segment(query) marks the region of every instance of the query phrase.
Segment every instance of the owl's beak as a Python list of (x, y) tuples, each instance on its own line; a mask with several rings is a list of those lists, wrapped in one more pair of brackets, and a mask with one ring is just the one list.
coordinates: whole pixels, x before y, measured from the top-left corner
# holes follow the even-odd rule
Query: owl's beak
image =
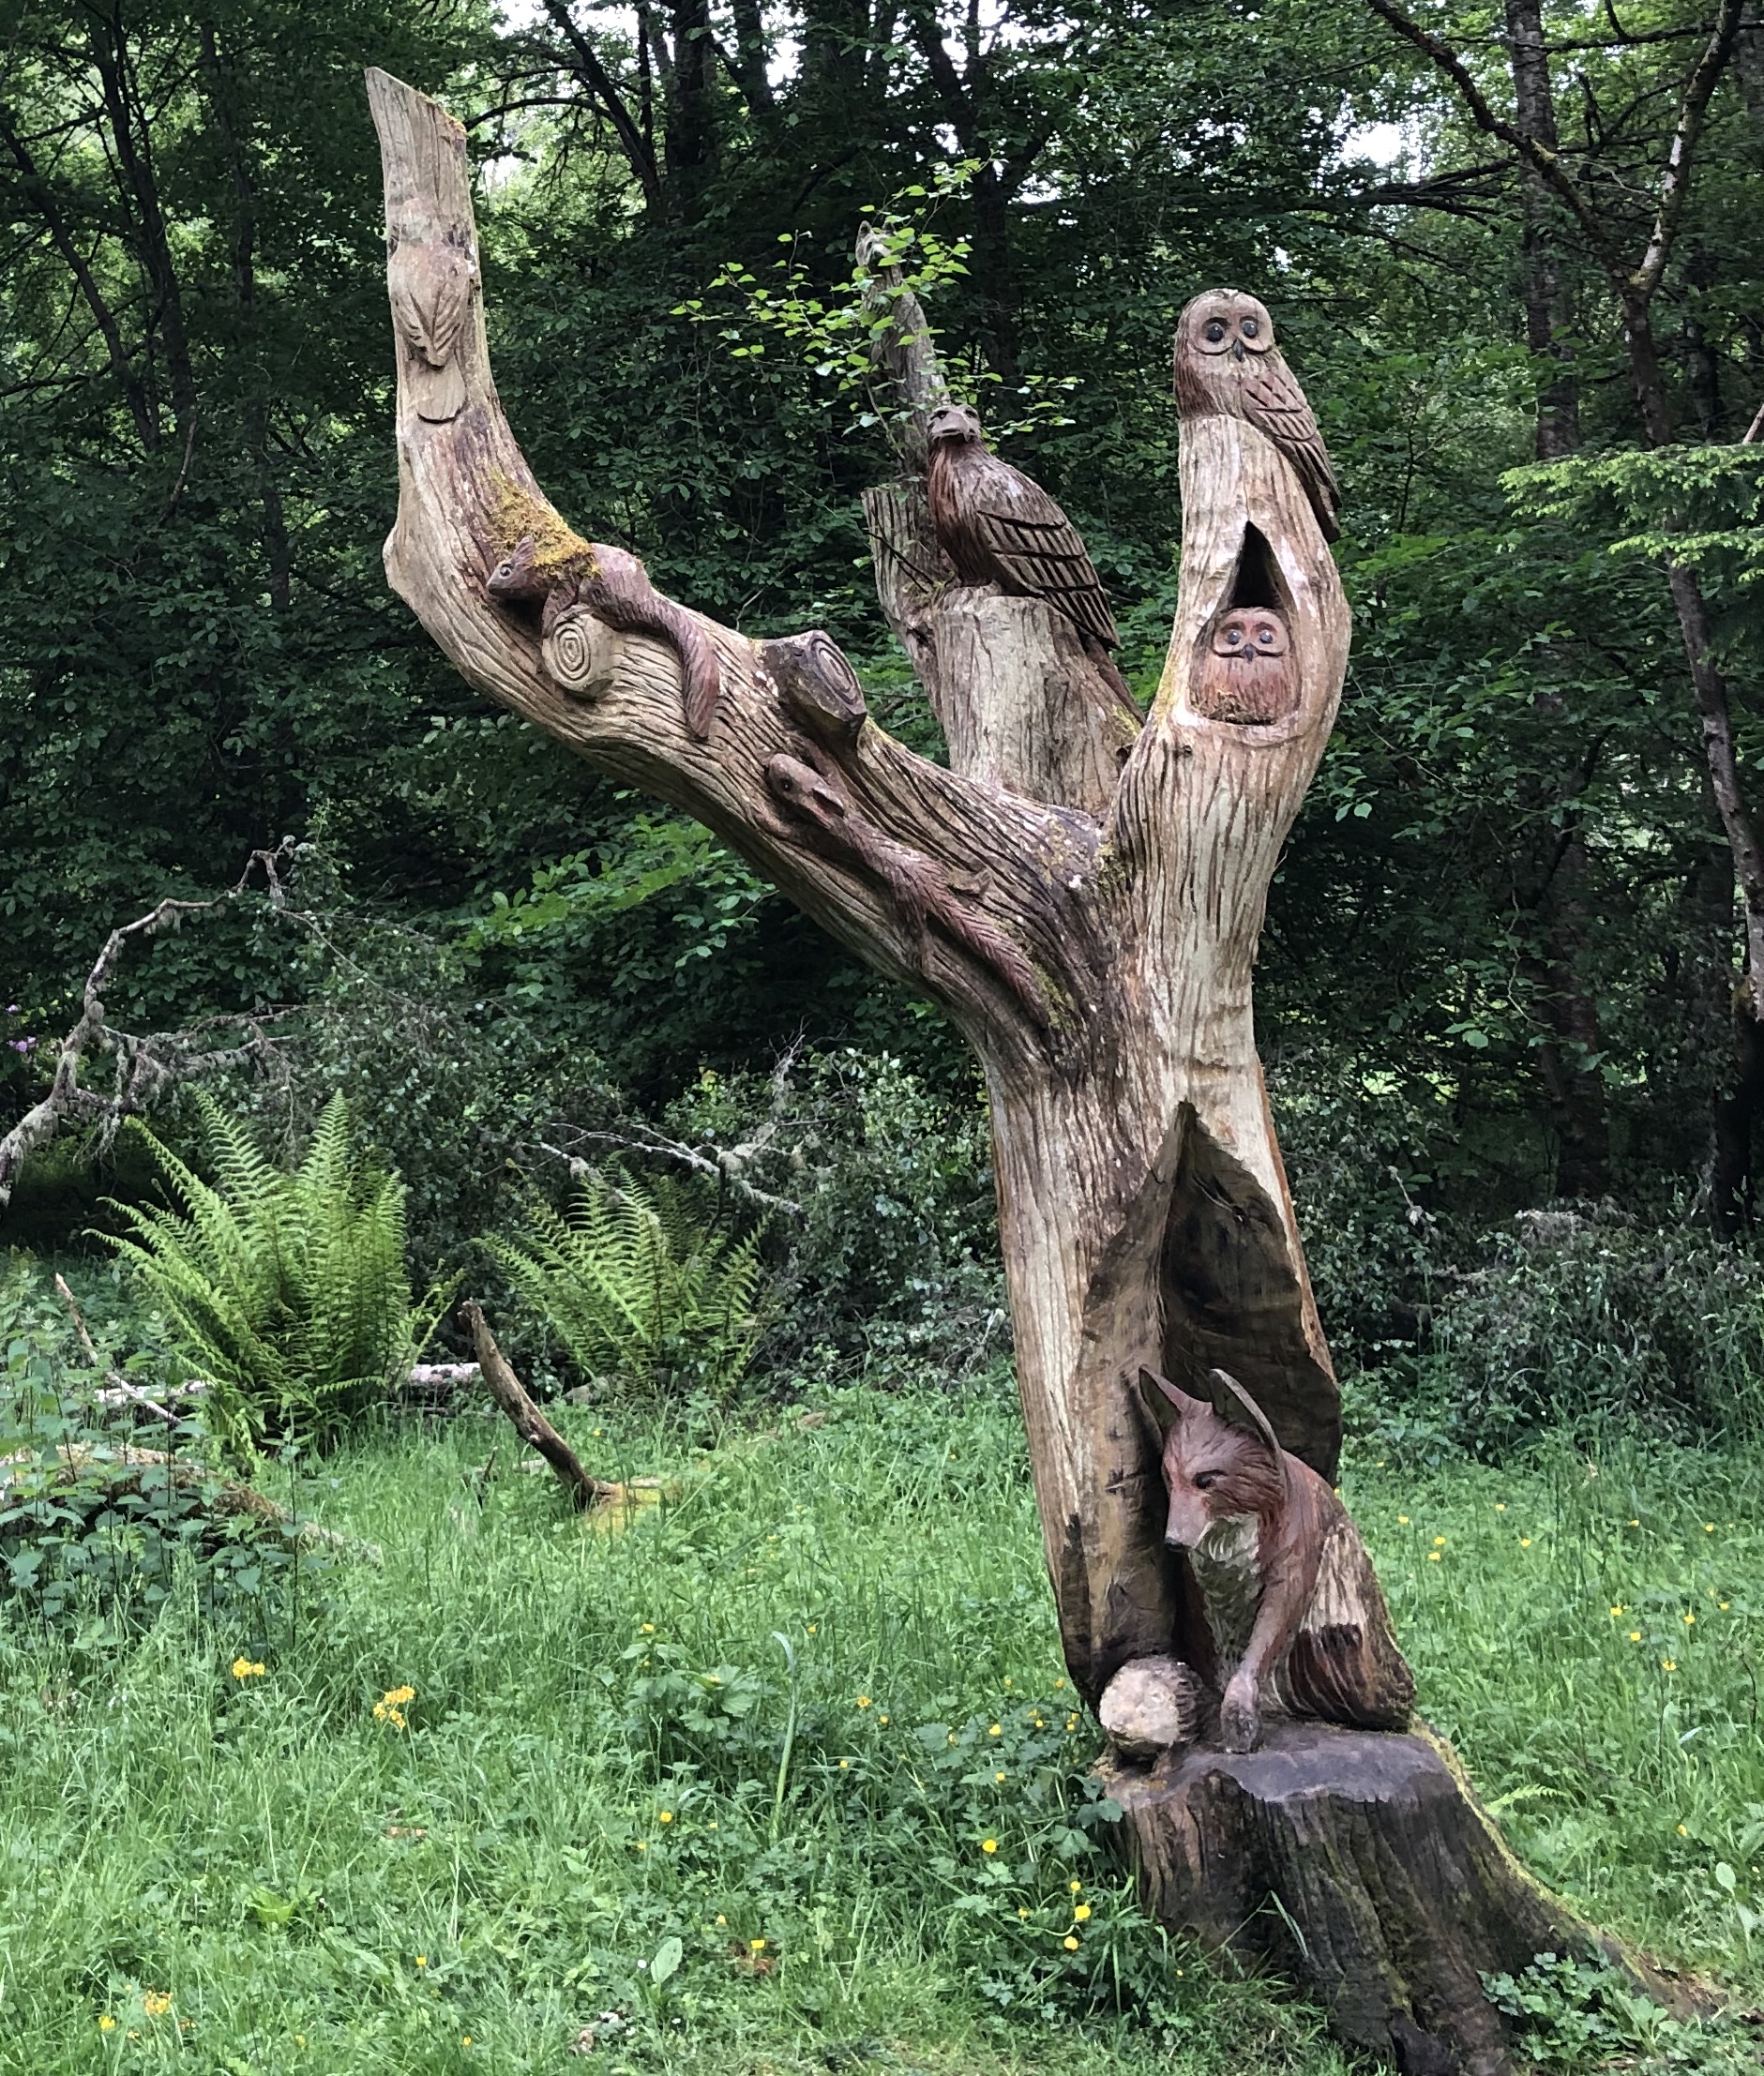
[(1245, 359), (1245, 349), (1241, 338), (1233, 341), (1231, 351), (1233, 359), (1241, 363)]

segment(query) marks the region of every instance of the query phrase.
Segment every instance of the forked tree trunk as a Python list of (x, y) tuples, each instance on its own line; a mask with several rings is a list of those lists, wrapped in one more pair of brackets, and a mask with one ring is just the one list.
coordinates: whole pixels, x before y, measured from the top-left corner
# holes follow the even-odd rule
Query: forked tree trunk
[[(707, 740), (687, 729), (673, 650), (572, 610), (548, 636), (486, 596), (485, 578), (523, 536), (575, 543), (525, 467), (491, 386), (476, 278), (460, 325), (428, 321), (476, 254), (461, 129), (432, 102), (375, 71), (368, 82), (382, 142), (399, 350), (400, 519), (385, 550), (390, 579), (462, 675), (605, 772), (699, 817), (870, 965), (929, 996), (970, 1039), (987, 1073), (1022, 1406), (1064, 1652), (1076, 1685), (1092, 1703), (1124, 1662), (1182, 1648), (1190, 1601), (1177, 1557), (1164, 1547), (1157, 1458), (1129, 1393), (1141, 1363), (1192, 1387), (1218, 1364), (1254, 1393), (1289, 1449), (1329, 1475), (1339, 1449), (1338, 1395), (1311, 1295), (1253, 1037), (1250, 979), (1269, 880), (1333, 724), (1349, 650), (1349, 616), (1329, 552), (1289, 464), (1246, 423), (1216, 417), (1184, 427), (1183, 582), (1163, 684), (1142, 730), (1108, 665), (1043, 603), (946, 585), (910, 479), (868, 500), (882, 601), (919, 668), (950, 740), (951, 770), (913, 756), (866, 717), (855, 678), (824, 634), (760, 643), (703, 621), (722, 662), (722, 700)], [(1405, 1740), (1339, 1732), (1244, 1761), (1196, 1752), (1183, 1780), (1260, 1765), (1259, 1786), (1232, 1797), (1143, 1780), (1123, 1794), (1148, 1897), (1171, 1918), (1255, 1955), (1258, 1934), (1232, 1915), (1247, 1883), (1300, 1929), (1289, 1964), (1328, 1996), (1345, 2037), (1427, 2066), (1499, 2067), (1503, 2037), (1476, 1979), (1545, 1934), (1558, 1950), (1593, 1951), (1593, 1937), (1525, 1879), (1438, 1756)], [(1262, 726), (1207, 718), (1191, 698), (1206, 635), (1230, 602), (1282, 609), (1298, 666), (1295, 710)], [(1380, 1767), (1431, 1782), (1424, 1799), (1364, 1797), (1348, 1829), (1436, 1842), (1438, 1865), (1463, 1869), (1465, 1924), (1314, 1840), (1308, 1811), (1349, 1804)], [(913, 347), (924, 323), (902, 303), (893, 355), (910, 404), (935, 401), (936, 367)], [(1423, 1949), (1452, 1939), (1449, 1998)], [(1280, 1849), (1248, 1857), (1244, 1809)]]

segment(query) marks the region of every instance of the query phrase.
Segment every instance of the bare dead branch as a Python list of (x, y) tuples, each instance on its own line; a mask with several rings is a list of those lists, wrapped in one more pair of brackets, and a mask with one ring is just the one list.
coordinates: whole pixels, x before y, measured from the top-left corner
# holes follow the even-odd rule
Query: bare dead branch
[[(61, 1043), (49, 1091), (0, 1140), (0, 1213), (5, 1211), (25, 1160), (69, 1122), (93, 1126), (109, 1137), (127, 1117), (141, 1114), (173, 1086), (260, 1061), (274, 1055), (274, 1043), (261, 1028), (266, 1017), (221, 1018), (204, 1028), (230, 1025), (249, 1034), (240, 1045), (204, 1050), (188, 1031), (137, 1036), (112, 1027), (102, 999), (121, 957), (129, 945), (178, 927), (187, 917), (213, 913), (249, 894), (255, 871), (262, 869), (272, 907), (285, 906), (279, 866), (287, 854), (284, 849), (253, 852), (240, 880), (230, 891), (203, 902), (165, 898), (142, 917), (111, 932), (83, 983), (82, 1014)], [(82, 1083), (82, 1070), (93, 1053), (113, 1053), (117, 1062), (113, 1091), (104, 1095)]]
[(580, 1511), (620, 1498), (621, 1487), (592, 1476), (528, 1394), (492, 1336), (480, 1304), (468, 1300), (460, 1306), (460, 1316), (471, 1332), (483, 1378), (499, 1407), (509, 1418), (520, 1438), (546, 1459), (569, 1493), (574, 1506)]

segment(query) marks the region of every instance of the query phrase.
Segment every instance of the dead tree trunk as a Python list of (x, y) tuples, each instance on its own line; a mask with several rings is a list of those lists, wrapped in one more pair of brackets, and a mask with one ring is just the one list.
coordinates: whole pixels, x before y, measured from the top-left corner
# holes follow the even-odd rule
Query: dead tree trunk
[[(936, 1001), (971, 1041), (987, 1073), (1020, 1392), (1063, 1648), (1076, 1685), (1093, 1704), (1120, 1666), (1182, 1647), (1190, 1602), (1180, 1557), (1165, 1547), (1159, 1465), (1131, 1396), (1141, 1364), (1194, 1389), (1215, 1364), (1242, 1380), (1291, 1451), (1328, 1476), (1339, 1447), (1338, 1396), (1309, 1286), (1254, 1041), (1250, 981), (1268, 885), (1333, 724), (1347, 659), (1349, 619), (1328, 549), (1294, 468), (1253, 426), (1223, 415), (1184, 423), (1183, 582), (1164, 681), (1143, 729), (1098, 661), (1043, 600), (948, 584), (909, 481), (870, 499), (880, 589), (936, 702), (951, 745), (948, 771), (911, 754), (867, 717), (855, 676), (824, 634), (758, 643), (703, 620), (722, 677), (708, 733), (687, 727), (678, 643), (618, 631), (579, 605), (541, 626), (487, 594), (486, 578), (529, 538), (525, 560), (592, 569), (592, 554), (545, 501), (508, 429), (490, 378), (462, 129), (430, 100), (373, 71), (369, 86), (382, 142), (399, 354), (400, 515), (385, 551), (391, 582), (467, 680), (608, 773), (699, 817), (867, 962)], [(1304, 1811), (1378, 1766), (1388, 1738), (1341, 1732), (1296, 1754), (1262, 1822), (1282, 1834), (1281, 1855), (1243, 1861), (1237, 1800), (1129, 1797), (1130, 1829), (1151, 1899), (1173, 1918), (1255, 1952), (1219, 1900), (1218, 1882), (1260, 1884), (1301, 1929), (1292, 1967), (1324, 1992), (1354, 2042), (1483, 2070), (1499, 2066), (1501, 2034), (1475, 1982), (1546, 1928), (1558, 1950), (1591, 1951), (1591, 1935), (1528, 1882), (1445, 1768), (1410, 1821), (1476, 1889), (1461, 1934), (1395, 1885), (1377, 1887), (1346, 1856), (1316, 1857)], [(1200, 697), (1212, 632), (1232, 606), (1277, 608), (1291, 634), (1291, 710), (1260, 724), (1211, 717)], [(1454, 1935), (1451, 2000), (1423, 1951)]]

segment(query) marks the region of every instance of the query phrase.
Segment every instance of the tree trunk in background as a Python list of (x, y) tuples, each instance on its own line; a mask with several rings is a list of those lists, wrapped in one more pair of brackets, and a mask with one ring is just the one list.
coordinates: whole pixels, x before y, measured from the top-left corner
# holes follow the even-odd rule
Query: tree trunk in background
[[(1164, 678), (1142, 730), (1073, 672), (1043, 601), (920, 581), (915, 627), (952, 748), (950, 770), (911, 754), (867, 718), (857, 679), (824, 633), (759, 643), (700, 619), (721, 661), (719, 696), (708, 728), (688, 728), (676, 648), (570, 608), (549, 629), (489, 596), (485, 579), (526, 536), (575, 567), (596, 556), (544, 500), (509, 430), (490, 381), (462, 130), (433, 103), (381, 73), (368, 75), (382, 143), (394, 288), (407, 299), (466, 280), (469, 302), (453, 345), (464, 400), (450, 418), (421, 414), (435, 371), (402, 329), (399, 342), (400, 519), (384, 550), (390, 581), (466, 679), (609, 775), (697, 816), (867, 963), (935, 1001), (973, 1046), (987, 1076), (1019, 1387), (1063, 1648), (1076, 1686), (1091, 1703), (1127, 1661), (1184, 1650), (1192, 1618), (1184, 1557), (1165, 1545), (1158, 1455), (1132, 1390), (1142, 1363), (1194, 1388), (1218, 1364), (1254, 1393), (1286, 1447), (1328, 1476), (1341, 1438), (1338, 1394), (1316, 1313), (1255, 1046), (1250, 980), (1269, 881), (1333, 724), (1347, 660), (1349, 619), (1334, 564), (1292, 464), (1244, 420), (1199, 416), (1182, 429), (1184, 544), (1178, 605)], [(1479, 1971), (1523, 1963), (1539, 1942), (1591, 1959), (1607, 1948), (1521, 1873), (1446, 1757), (1420, 1738), (1303, 1724), (1245, 1759), (1193, 1747), (1177, 1783), (1141, 1775), (1125, 1830), (1148, 1902), (1172, 1921), (1252, 1957), (1276, 1913), (1295, 1933), (1280, 1960), (1322, 1994), (1342, 2038), (1421, 2069), (1491, 2075), (1510, 2065), (1504, 2025), (1482, 1993)], [(1242, 724), (1200, 712), (1213, 628), (1247, 581), (1277, 591), (1289, 633), (1295, 704), (1281, 719)], [(1425, 1890), (1428, 1869), (1454, 1870), (1450, 1922)], [(897, 339), (897, 363), (934, 388), (927, 359)], [(911, 483), (875, 510), (913, 524)]]
[[(1538, 393), (1533, 444), (1539, 460), (1556, 459), (1574, 451), (1579, 444), (1577, 381), (1571, 369), (1560, 294), (1558, 227), (1560, 213), (1545, 183), (1530, 164), (1519, 167), (1521, 207), (1521, 249), (1528, 346), (1538, 361), (1554, 360), (1560, 369)], [(1556, 112), (1540, 0), (1505, 0), (1509, 52), (1519, 130), (1550, 152), (1558, 148)]]

